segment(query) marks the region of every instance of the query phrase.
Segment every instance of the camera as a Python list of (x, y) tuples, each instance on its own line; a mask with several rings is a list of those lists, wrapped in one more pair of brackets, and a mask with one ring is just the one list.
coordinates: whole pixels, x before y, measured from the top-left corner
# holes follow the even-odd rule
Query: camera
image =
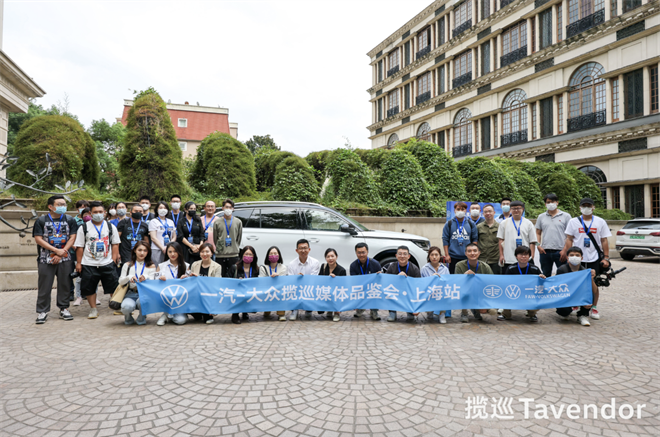
[(73, 279), (80, 277), (80, 273), (75, 270), (70, 274), (70, 278)]
[(599, 287), (610, 287), (610, 279), (615, 279), (618, 274), (626, 270), (626, 266), (618, 270), (613, 270), (611, 263), (610, 267), (606, 270), (600, 272), (594, 279), (595, 284)]

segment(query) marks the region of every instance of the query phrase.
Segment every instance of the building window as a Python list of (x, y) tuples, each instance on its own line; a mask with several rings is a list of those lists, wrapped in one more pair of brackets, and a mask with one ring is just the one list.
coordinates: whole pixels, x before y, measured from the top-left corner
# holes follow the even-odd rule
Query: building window
[(399, 71), (399, 63), (400, 61), (399, 50), (398, 48), (388, 55), (388, 67), (389, 65), (388, 73), (388, 77), (393, 74), (394, 74)]
[(612, 121), (619, 121), (619, 82), (618, 78), (616, 79), (612, 79), (611, 83), (612, 95)]
[(642, 2), (641, 0), (621, 0), (623, 1), (622, 8), (622, 12), (625, 13), (637, 8), (641, 6)]
[(552, 8), (548, 8), (539, 14), (539, 33), (540, 41), (539, 48), (542, 49), (551, 45), (552, 45)]
[(660, 218), (660, 184), (656, 183), (651, 185), (651, 214), (653, 218)]
[(548, 98), (544, 99), (539, 102), (540, 108), (540, 120), (541, 138), (549, 137), (553, 135), (553, 97)]
[(431, 129), (429, 124), (425, 122), (421, 124), (421, 125), (418, 129), (416, 138), (419, 140), (426, 141), (430, 141), (431, 137), (429, 133)]
[(404, 87), (404, 109), (409, 109), (410, 107), (410, 84), (406, 84)]
[(377, 66), (378, 72), (378, 82), (381, 82), (383, 79), (383, 62), (382, 60), (378, 62), (378, 68)]
[(389, 102), (387, 114), (388, 118), (398, 114), (400, 106), (399, 107), (400, 89), (397, 88), (388, 94), (388, 102)]
[(527, 106), (524, 102), (527, 97), (525, 92), (520, 89), (515, 89), (508, 94), (505, 99), (503, 104), (502, 121), (502, 130), (501, 147), (505, 147), (520, 143), (527, 142)]
[(608, 181), (603, 171), (599, 168), (595, 166), (585, 166), (578, 169), (593, 180), (600, 188), (603, 202), (606, 206), (607, 204), (606, 188), (602, 185)]
[(439, 91), (439, 95), (445, 92), (445, 65), (442, 65), (439, 69), (438, 74), (439, 88), (438, 86)]
[(490, 117), (486, 117), (481, 119), (481, 138), (482, 150), (489, 150), (491, 147), (490, 119)]
[(643, 102), (644, 98), (643, 85), (643, 69), (640, 69), (624, 74), (625, 116), (626, 119), (643, 116)]
[(445, 141), (445, 131), (442, 131), (437, 133), (437, 144), (444, 150), (446, 150)]
[(463, 85), (471, 80), (472, 64), (472, 50), (470, 49), (458, 55), (457, 55), (453, 62), (454, 63), (453, 88)]
[(616, 17), (618, 12), (618, 9), (617, 0), (611, 0), (611, 15), (612, 17)]
[(443, 16), (438, 22), (438, 41), (439, 45), (441, 45), (445, 43), (446, 39), (445, 17)]
[(511, 27), (502, 34), (502, 55), (500, 61), (501, 68), (519, 60), (527, 56), (527, 28), (526, 21), (523, 21)]
[(563, 32), (562, 19), (563, 19), (562, 15), (563, 13), (562, 9), (562, 5), (560, 2), (557, 6), (557, 40), (558, 42), (563, 40), (563, 36), (562, 38)]
[(657, 113), (659, 109), (659, 103), (658, 72), (658, 64), (649, 67), (650, 79), (650, 109), (651, 113)]
[(178, 127), (182, 128), (186, 128), (187, 126), (187, 119), (179, 118), (178, 121)]
[(417, 89), (418, 93), (416, 99), (416, 105), (423, 103), (431, 98), (431, 91), (432, 75), (430, 71), (420, 77), (417, 81)]
[(463, 25), (470, 26), (465, 23), (471, 22), (472, 14), (472, 0), (466, 0), (462, 4), (455, 8), (454, 13), (455, 22), (454, 23), (454, 29), (457, 29)]
[(604, 11), (604, 6), (605, 0), (568, 0), (568, 7), (569, 8), (568, 15), (567, 38), (571, 37), (603, 23), (605, 18)]
[(430, 46), (430, 39), (431, 31), (430, 27), (427, 27), (427, 28), (420, 32), (417, 37), (417, 43), (418, 53), (425, 49), (426, 47)]
[(379, 121), (379, 123), (382, 119), (382, 111), (383, 107), (382, 102), (383, 104), (383, 99), (379, 99), (377, 102), (377, 121)]
[(410, 41), (409, 41), (404, 44), (404, 66), (406, 66), (410, 64)]
[(398, 136), (397, 134), (393, 134), (389, 137), (388, 142), (388, 146), (394, 146), (399, 140)]
[(583, 65), (574, 72), (569, 83), (569, 116), (568, 131), (575, 131), (605, 124), (605, 80), (600, 77), (604, 72), (603, 67), (597, 63), (592, 62)]
[(537, 103), (535, 102), (531, 104), (532, 114), (532, 139), (536, 139), (537, 137)]
[(455, 118), (453, 130), (454, 142), (454, 148), (467, 145), (471, 146), (472, 142), (472, 123), (469, 119), (471, 118), (471, 113), (466, 107), (458, 112)]
[(563, 97), (564, 96), (561, 95), (557, 96), (558, 114), (558, 134), (562, 134), (563, 132), (563, 102)]
[(612, 208), (615, 209), (620, 209), (621, 204), (620, 199), (621, 199), (620, 192), (620, 187), (611, 187), (612, 201)]
[(645, 204), (644, 193), (644, 185), (631, 185), (625, 186), (625, 212), (632, 215), (634, 217), (644, 217)]
[(482, 76), (490, 72), (490, 41), (489, 41), (481, 45), (481, 72)]
[(187, 151), (187, 142), (178, 142), (179, 146), (182, 151)]
[(490, 0), (481, 0), (481, 18), (482, 20), (490, 16), (491, 15), (490, 6)]
[(536, 51), (536, 22), (535, 18), (532, 18), (531, 21), (530, 25), (531, 29), (531, 53), (535, 53)]

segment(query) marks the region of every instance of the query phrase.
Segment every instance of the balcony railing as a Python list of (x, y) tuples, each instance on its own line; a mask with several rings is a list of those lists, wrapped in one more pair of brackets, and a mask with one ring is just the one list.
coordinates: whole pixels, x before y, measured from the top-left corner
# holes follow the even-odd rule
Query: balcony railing
[(466, 84), (469, 83), (472, 79), (472, 73), (470, 70), (470, 72), (455, 78), (452, 81), (452, 88), (456, 88)]
[(387, 110), (387, 116), (388, 118), (393, 116), (399, 113), (399, 105), (397, 105), (392, 108)]
[(522, 59), (527, 56), (527, 46), (525, 45), (513, 51), (508, 53), (505, 55), (501, 56), (500, 61), (500, 66), (503, 67), (510, 64)]
[(518, 131), (507, 134), (501, 135), (500, 140), (501, 138), (501, 147), (506, 147), (527, 142), (528, 140), (527, 129)]
[(431, 92), (429, 91), (426, 92), (421, 94), (416, 97), (416, 105), (418, 105), (425, 102), (431, 98)]
[(635, 9), (641, 6), (642, 4), (641, 0), (623, 0), (622, 7), (622, 12), (625, 13)]
[(587, 129), (606, 124), (606, 110), (601, 110), (603, 111), (599, 111), (568, 119), (568, 132), (572, 132)]
[(464, 32), (472, 27), (472, 20), (470, 19), (465, 22), (457, 27), (453, 30), (452, 35), (454, 38), (458, 36)]
[(512, 3), (512, 2), (516, 0), (500, 0), (500, 9), (501, 9)]
[(391, 68), (387, 71), (387, 77), (388, 77), (398, 72), (400, 68), (399, 69), (399, 65), (397, 65)]
[(605, 15), (605, 11), (606, 10), (602, 9), (590, 15), (570, 24), (566, 28), (566, 32), (567, 38), (577, 35), (600, 24), (604, 23)]
[(420, 50), (416, 53), (416, 59), (419, 59), (424, 56), (431, 52), (431, 46), (429, 45), (424, 48)]
[(464, 144), (466, 145), (456, 146), (458, 147), (453, 147), (452, 152), (453, 158), (470, 155), (472, 152), (472, 144)]

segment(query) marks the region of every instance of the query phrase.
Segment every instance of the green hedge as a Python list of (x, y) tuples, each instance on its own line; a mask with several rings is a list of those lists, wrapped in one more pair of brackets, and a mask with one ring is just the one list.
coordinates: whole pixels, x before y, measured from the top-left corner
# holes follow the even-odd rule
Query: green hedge
[(395, 149), (387, 154), (381, 165), (381, 169), (378, 175), (380, 186), (381, 198), (388, 204), (409, 209), (428, 209), (431, 196), (430, 191), (430, 187), (424, 177), (424, 173), (419, 163), (411, 153), (401, 149)]
[(333, 159), (327, 167), (327, 171), (331, 179), (331, 184), (325, 189), (332, 197), (342, 201), (347, 201), (369, 206), (378, 206), (381, 201), (378, 191), (378, 186), (373, 173), (352, 149), (344, 148), (338, 150)]
[(303, 158), (294, 155), (287, 157), (279, 163), (275, 172), (272, 193), (274, 200), (317, 202), (319, 192), (313, 169)]
[(271, 190), (275, 182), (275, 175), (278, 165), (285, 159), (289, 157), (298, 157), (293, 152), (279, 151), (269, 148), (260, 148), (256, 153), (254, 158), (256, 175), (257, 189), (261, 191)]

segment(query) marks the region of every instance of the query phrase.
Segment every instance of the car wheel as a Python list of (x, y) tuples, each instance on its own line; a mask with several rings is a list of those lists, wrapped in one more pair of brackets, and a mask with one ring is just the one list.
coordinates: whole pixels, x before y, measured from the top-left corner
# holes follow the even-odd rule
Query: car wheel
[(634, 254), (630, 254), (620, 253), (621, 258), (626, 261), (630, 261), (634, 259), (635, 257), (635, 255)]
[(390, 256), (388, 256), (380, 260), (379, 261), (380, 265), (383, 266), (397, 261), (396, 257)]

